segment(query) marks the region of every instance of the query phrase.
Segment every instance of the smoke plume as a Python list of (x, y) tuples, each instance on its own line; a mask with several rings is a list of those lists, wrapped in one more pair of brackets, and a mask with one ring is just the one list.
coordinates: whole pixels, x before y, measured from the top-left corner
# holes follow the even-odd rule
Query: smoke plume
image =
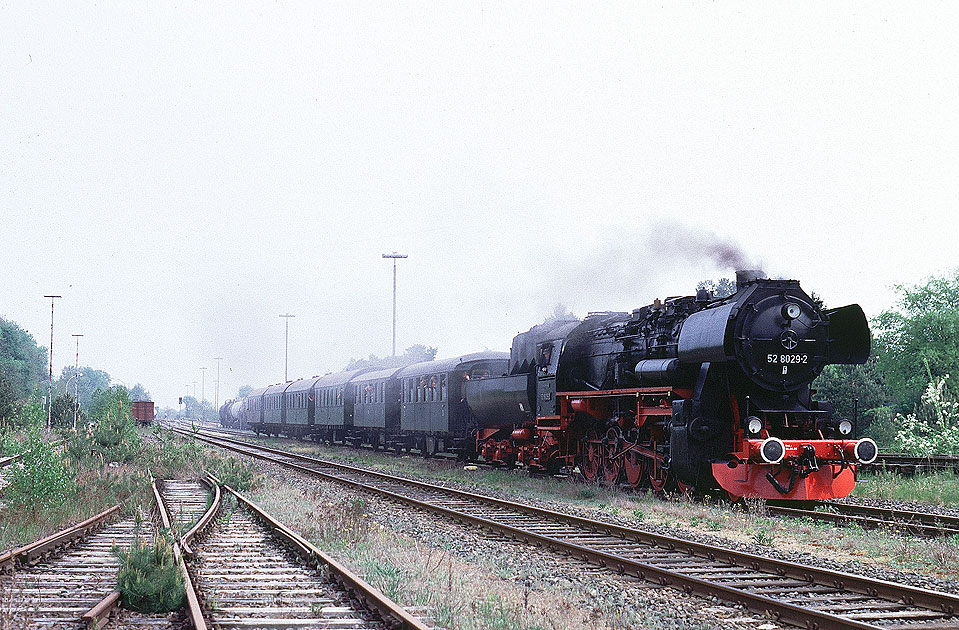
[[(658, 240), (663, 233), (669, 235), (667, 248), (671, 256), (684, 258), (687, 262), (710, 262), (718, 267), (734, 270), (761, 268), (757, 261), (747, 255), (738, 244), (728, 238), (721, 237), (705, 229), (698, 229), (678, 224), (663, 224), (655, 232)], [(650, 238), (648, 245), (652, 248), (654, 239)]]

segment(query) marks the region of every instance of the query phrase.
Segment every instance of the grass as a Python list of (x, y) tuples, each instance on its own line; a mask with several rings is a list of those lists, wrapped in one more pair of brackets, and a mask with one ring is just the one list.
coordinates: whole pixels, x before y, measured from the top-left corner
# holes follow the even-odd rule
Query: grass
[[(272, 439), (276, 446), (333, 460), (348, 462), (419, 479), (453, 483), (457, 486), (524, 500), (545, 501), (566, 505), (568, 510), (589, 516), (610, 518), (634, 527), (661, 526), (713, 534), (750, 547), (762, 545), (810, 553), (840, 561), (855, 561), (949, 579), (959, 579), (959, 540), (930, 541), (910, 538), (881, 530), (864, 530), (860, 527), (837, 527), (818, 521), (795, 520), (785, 521), (767, 516), (762, 501), (751, 502), (749, 512), (721, 503), (703, 504), (681, 496), (665, 500), (642, 493), (626, 494), (616, 489), (546, 478), (531, 478), (524, 473), (482, 468), (475, 471), (465, 471), (461, 465), (409, 456), (399, 457), (365, 451), (278, 439)], [(902, 500), (920, 501), (944, 505), (959, 505), (959, 476), (947, 473), (912, 478), (887, 473), (878, 475), (864, 474), (853, 495)], [(906, 544), (910, 553), (895, 553), (894, 549)]]
[(892, 472), (862, 473), (851, 496), (925, 503), (950, 507), (959, 507), (959, 475), (951, 471), (943, 471), (913, 476), (903, 476)]
[(193, 441), (183, 441), (164, 429), (133, 429), (124, 426), (116, 436), (106, 436), (100, 431), (92, 429), (66, 435), (62, 450), (52, 449), (50, 436), (37, 436), (28, 457), (4, 470), (10, 484), (0, 492), (0, 500), (6, 505), (0, 512), (0, 549), (6, 549), (32, 541), (101, 512), (119, 503), (127, 515), (135, 514), (139, 505), (152, 505), (153, 499), (150, 483), (150, 472), (157, 478), (199, 478), (206, 469), (231, 480), (245, 490), (254, 482), (253, 467), (221, 453), (209, 454)]
[(455, 530), (449, 532), (450, 539), (421, 540), (393, 530), (389, 515), (378, 515), (368, 500), (355, 497), (338, 487), (322, 482), (313, 483), (310, 490), (298, 489), (274, 478), (266, 478), (260, 488), (250, 494), (252, 499), (277, 518), (338, 559), (401, 605), (427, 608), (438, 626), (452, 630), (547, 629), (647, 627), (652, 628), (687, 627), (672, 625), (669, 619), (659, 619), (654, 612), (641, 612), (618, 601), (606, 601), (601, 594), (587, 592), (578, 585), (555, 586), (543, 581), (550, 571), (548, 566), (541, 567), (542, 575), (530, 575), (528, 560), (507, 549), (491, 551), (489, 555), (451, 552), (451, 548), (458, 545)]

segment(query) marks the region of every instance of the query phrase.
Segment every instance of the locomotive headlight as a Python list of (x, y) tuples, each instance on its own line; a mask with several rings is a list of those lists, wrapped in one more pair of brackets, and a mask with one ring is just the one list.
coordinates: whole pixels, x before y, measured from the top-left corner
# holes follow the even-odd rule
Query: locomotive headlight
[(751, 416), (747, 418), (747, 429), (750, 434), (759, 434), (763, 427), (762, 421), (757, 417)]
[(851, 422), (847, 420), (841, 420), (838, 425), (838, 429), (841, 435), (847, 436), (851, 434), (853, 428)]
[(861, 464), (869, 464), (875, 461), (878, 455), (878, 448), (875, 442), (869, 438), (863, 438), (857, 442), (854, 448), (854, 454), (857, 461)]
[(783, 458), (785, 454), (785, 445), (778, 437), (770, 437), (763, 441), (760, 447), (760, 454), (763, 460), (769, 464), (775, 464), (780, 462)]
[(782, 314), (785, 319), (792, 320), (798, 318), (802, 313), (801, 309), (799, 305), (794, 303), (788, 303), (782, 306)]

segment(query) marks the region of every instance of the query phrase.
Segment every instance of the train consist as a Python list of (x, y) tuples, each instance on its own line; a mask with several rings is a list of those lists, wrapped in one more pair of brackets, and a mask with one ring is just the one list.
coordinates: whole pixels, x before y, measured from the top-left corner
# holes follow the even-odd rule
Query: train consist
[(592, 313), (583, 320), (553, 321), (515, 336), (510, 354), (487, 352), (386, 370), (344, 372), (261, 388), (241, 400), (229, 401), (219, 410), (223, 425), (248, 427), (259, 433), (279, 434), (381, 448), (416, 449), (427, 456), (442, 451), (510, 466), (517, 464), (548, 473), (577, 469), (586, 479), (662, 490), (669, 487), (723, 490), (731, 496), (804, 501), (848, 496), (854, 486), (856, 466), (874, 461), (878, 450), (871, 438), (853, 439), (853, 422), (833, 415), (830, 404), (815, 400), (810, 385), (827, 364), (862, 364), (869, 357), (870, 335), (866, 317), (858, 304), (824, 311), (792, 280), (768, 280), (760, 271), (737, 271), (737, 292), (721, 299), (701, 290), (694, 296), (669, 298), (629, 312)]

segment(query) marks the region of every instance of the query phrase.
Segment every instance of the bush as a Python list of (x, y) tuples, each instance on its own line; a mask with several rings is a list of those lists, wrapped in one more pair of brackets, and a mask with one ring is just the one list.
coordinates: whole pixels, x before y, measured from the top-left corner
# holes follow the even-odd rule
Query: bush
[(918, 455), (959, 453), (959, 399), (950, 390), (947, 385), (949, 374), (934, 380), (928, 384), (914, 412), (905, 415), (897, 414), (895, 421), (898, 428), (894, 444), (900, 452)]
[(172, 545), (165, 536), (158, 535), (152, 544), (147, 544), (138, 539), (126, 552), (118, 547), (113, 547), (113, 552), (121, 561), (117, 579), (117, 588), (121, 595), (122, 606), (130, 610), (147, 613), (163, 613), (175, 610), (182, 606), (185, 598), (185, 592), (183, 576), (174, 555)]
[(255, 469), (253, 465), (247, 462), (242, 462), (233, 457), (216, 457), (209, 462), (208, 471), (215, 475), (219, 479), (221, 483), (229, 486), (238, 491), (247, 491), (253, 486), (255, 475)]
[(9, 479), (9, 484), (4, 490), (4, 498), (9, 505), (24, 508), (49, 508), (61, 505), (74, 490), (76, 486), (73, 473), (66, 464), (62, 455), (56, 452), (49, 441), (44, 440), (39, 433), (33, 433), (21, 459), (13, 465)]

